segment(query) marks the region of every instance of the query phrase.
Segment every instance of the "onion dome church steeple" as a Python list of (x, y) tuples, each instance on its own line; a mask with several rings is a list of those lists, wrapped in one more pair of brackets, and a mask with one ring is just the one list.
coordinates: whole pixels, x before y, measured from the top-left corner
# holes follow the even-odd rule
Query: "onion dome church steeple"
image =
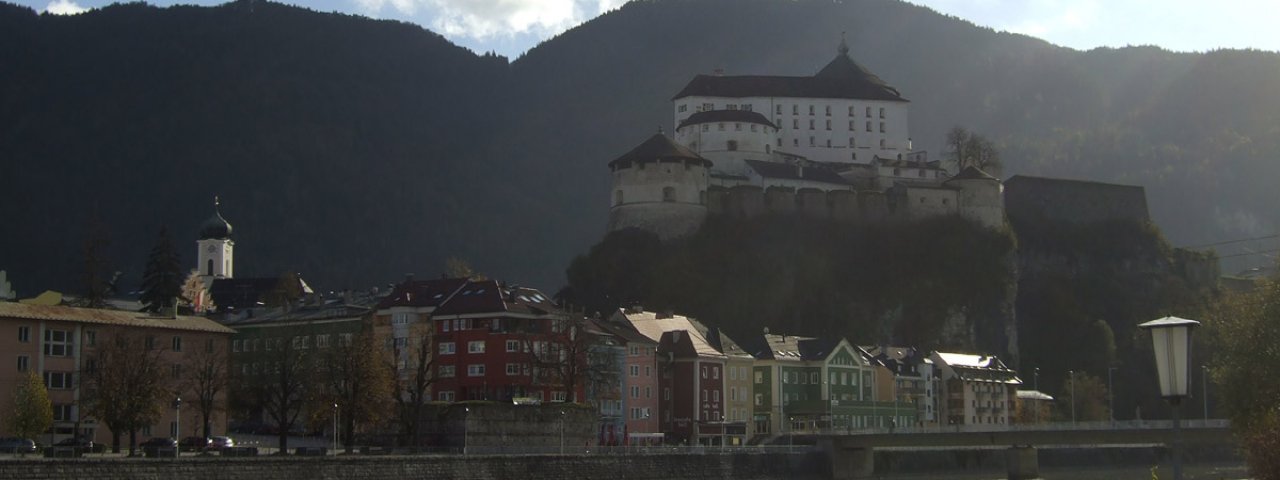
[(233, 278), (233, 251), (234, 243), (231, 238), (232, 232), (232, 226), (220, 213), (220, 200), (215, 196), (215, 214), (203, 223), (199, 231), (197, 256), (198, 260), (197, 268), (202, 279), (206, 280), (206, 284), (214, 278)]
[(214, 239), (230, 239), (232, 232), (232, 226), (221, 215), (219, 209), (220, 202), (217, 196), (214, 201), (215, 210), (214, 215), (204, 222), (199, 232), (199, 240)]

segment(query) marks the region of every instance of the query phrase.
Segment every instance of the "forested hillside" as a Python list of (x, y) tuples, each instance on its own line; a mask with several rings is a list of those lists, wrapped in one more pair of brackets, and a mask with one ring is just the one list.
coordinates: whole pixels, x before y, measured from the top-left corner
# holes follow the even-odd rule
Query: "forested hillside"
[(1175, 245), (1272, 234), (1280, 220), (1271, 183), (1280, 168), (1280, 54), (1239, 50), (1187, 55), (1146, 47), (1079, 52), (1020, 35), (999, 33), (894, 0), (803, 1), (747, 0), (637, 0), (548, 41), (511, 63), (466, 51), (417, 26), (307, 10), (263, 2), (163, 9), (128, 3), (65, 18), (0, 4), (0, 213), (8, 227), (0, 237), (0, 263), (22, 294), (45, 288), (75, 289), (87, 227), (95, 217), (110, 231), (112, 261), (136, 285), (145, 253), (163, 222), (181, 244), (190, 246), (215, 194), (223, 196), (223, 214), (236, 226), (238, 275), (270, 275), (291, 268), (322, 289), (336, 289), (396, 281), (403, 273), (435, 274), (449, 255), (464, 258), (489, 275), (553, 290), (563, 283), (568, 260), (601, 238), (606, 218), (608, 179), (605, 163), (671, 122), (670, 97), (697, 73), (808, 75), (829, 61), (844, 30), (855, 58), (912, 100), (911, 124), (916, 145), (937, 157), (946, 129), (959, 124), (997, 140), (1006, 162), (1005, 174), (1056, 175), (1146, 185), (1153, 216)]

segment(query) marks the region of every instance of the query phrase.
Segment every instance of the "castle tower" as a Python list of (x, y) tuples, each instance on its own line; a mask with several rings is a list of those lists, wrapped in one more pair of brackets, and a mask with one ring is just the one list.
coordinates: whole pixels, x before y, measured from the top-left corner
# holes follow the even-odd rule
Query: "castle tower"
[(215, 210), (214, 215), (203, 223), (200, 229), (197, 243), (198, 249), (197, 256), (198, 260), (197, 269), (202, 280), (208, 285), (214, 278), (233, 278), (233, 251), (234, 243), (231, 238), (232, 226), (220, 215), (218, 198), (215, 197)]
[(694, 232), (700, 227), (707, 214), (706, 200), (709, 169), (713, 163), (691, 150), (678, 144), (660, 131), (640, 145), (609, 163), (613, 178), (612, 199), (608, 230), (614, 231), (630, 228), (638, 228), (655, 233), (664, 240)]
[(953, 177), (944, 182), (944, 186), (957, 188), (957, 213), (961, 216), (969, 219), (989, 228), (999, 229), (1005, 227), (1005, 216), (1003, 196), (1003, 185), (998, 179), (975, 167), (969, 166)]

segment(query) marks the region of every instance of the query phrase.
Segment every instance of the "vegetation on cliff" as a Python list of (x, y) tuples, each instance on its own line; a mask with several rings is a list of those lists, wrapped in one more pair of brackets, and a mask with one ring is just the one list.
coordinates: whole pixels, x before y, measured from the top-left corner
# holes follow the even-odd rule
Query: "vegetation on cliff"
[(1211, 369), (1215, 383), (1222, 389), (1214, 396), (1221, 399), (1241, 442), (1253, 476), (1260, 480), (1280, 480), (1280, 379), (1268, 372), (1269, 367), (1280, 364), (1280, 296), (1280, 282), (1274, 279), (1253, 292), (1234, 295), (1217, 304), (1205, 325), (1214, 353)]

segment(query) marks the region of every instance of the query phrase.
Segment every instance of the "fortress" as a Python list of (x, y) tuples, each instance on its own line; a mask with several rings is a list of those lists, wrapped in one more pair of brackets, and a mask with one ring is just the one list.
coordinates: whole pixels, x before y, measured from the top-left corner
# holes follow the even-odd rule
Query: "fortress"
[(766, 214), (794, 214), (845, 221), (879, 221), (956, 214), (991, 228), (1003, 228), (1005, 216), (1001, 182), (980, 169), (968, 166), (954, 175), (923, 151), (913, 151), (908, 126), (908, 101), (894, 88), (852, 60), (842, 39), (837, 56), (816, 74), (808, 77), (696, 75), (673, 99), (675, 136), (670, 138), (661, 131), (610, 163), (613, 184), (609, 231), (638, 227), (668, 239), (696, 231), (708, 214), (745, 218)]

